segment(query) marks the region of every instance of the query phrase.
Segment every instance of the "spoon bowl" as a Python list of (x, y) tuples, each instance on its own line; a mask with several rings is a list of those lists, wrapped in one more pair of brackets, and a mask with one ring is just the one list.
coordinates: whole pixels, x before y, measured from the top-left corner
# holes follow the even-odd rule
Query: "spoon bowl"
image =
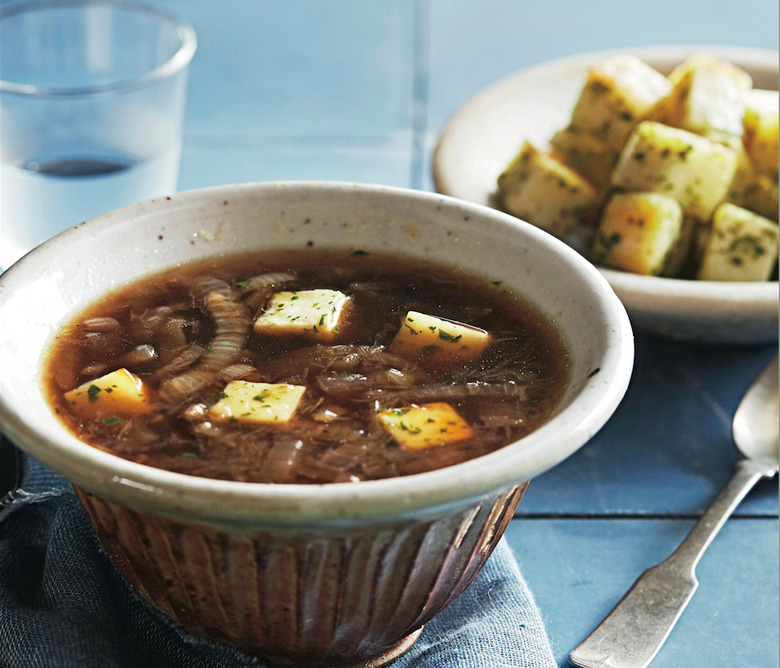
[(732, 428), (732, 434), (735, 445), (745, 457), (752, 459), (763, 458), (778, 460), (778, 434), (780, 414), (778, 395), (778, 355), (775, 356), (756, 379), (740, 403), (734, 417)]

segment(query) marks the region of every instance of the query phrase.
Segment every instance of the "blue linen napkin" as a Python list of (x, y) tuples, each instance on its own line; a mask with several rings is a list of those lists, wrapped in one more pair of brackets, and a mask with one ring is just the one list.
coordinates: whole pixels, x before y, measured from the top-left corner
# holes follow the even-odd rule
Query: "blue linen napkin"
[[(119, 575), (102, 549), (69, 483), (30, 457), (24, 456), (24, 478), (12, 501), (0, 507), (0, 667), (102, 668), (159, 667), (170, 668), (265, 668), (266, 663), (225, 646), (194, 637), (145, 603)], [(456, 601), (425, 626), (423, 634), (409, 652), (391, 664), (392, 668), (554, 668), (556, 664), (541, 616), (508, 545), (502, 539), (476, 580)]]

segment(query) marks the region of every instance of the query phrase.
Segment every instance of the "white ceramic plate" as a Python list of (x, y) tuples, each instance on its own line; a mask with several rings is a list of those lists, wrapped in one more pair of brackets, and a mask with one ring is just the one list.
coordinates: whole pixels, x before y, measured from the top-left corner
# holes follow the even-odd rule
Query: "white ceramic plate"
[[(497, 177), (515, 155), (524, 139), (544, 143), (559, 129), (566, 125), (589, 69), (619, 51), (604, 51), (557, 60), (529, 69), (503, 80), (480, 92), (457, 111), (441, 134), (433, 158), (434, 185), (438, 192), (490, 207)], [(601, 270), (625, 305), (636, 327), (666, 337), (699, 342), (749, 344), (776, 341), (778, 336), (778, 282), (754, 283), (712, 283), (640, 276), (612, 270)], [(718, 46), (664, 46), (631, 49), (631, 53), (665, 73), (694, 53), (708, 53), (735, 63), (750, 73), (757, 88), (778, 88), (778, 54), (772, 51)]]

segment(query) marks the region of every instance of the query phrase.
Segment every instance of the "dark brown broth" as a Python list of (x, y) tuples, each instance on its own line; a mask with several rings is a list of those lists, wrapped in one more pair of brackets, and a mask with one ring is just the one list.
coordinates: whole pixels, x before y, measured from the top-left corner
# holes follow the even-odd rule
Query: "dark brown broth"
[[(124, 458), (155, 467), (198, 476), (255, 482), (320, 483), (366, 480), (412, 474), (451, 465), (491, 452), (530, 433), (550, 417), (566, 388), (567, 360), (563, 343), (555, 328), (523, 300), (488, 282), (455, 269), (390, 256), (281, 252), (227, 258), (183, 266), (122, 288), (91, 306), (59, 334), (48, 356), (45, 372), (50, 402), (66, 425), (85, 442)], [(82, 420), (70, 410), (62, 393), (122, 366), (139, 376), (155, 395), (163, 382), (196, 366), (178, 368), (200, 351), (202, 360), (216, 329), (192, 288), (193, 278), (205, 275), (225, 280), (239, 299), (249, 302), (252, 320), (265, 301), (245, 287), (248, 278), (273, 272), (292, 272), (298, 276), (292, 288), (324, 287), (342, 290), (353, 299), (348, 323), (341, 325), (338, 340), (325, 344), (250, 334), (226, 375), (216, 378), (183, 403), (157, 401), (155, 412), (134, 416), (104, 416), (97, 421)], [(386, 350), (408, 309), (478, 326), (492, 334), (492, 344), (476, 361), (442, 371), (391, 355)], [(224, 386), (237, 372), (243, 381), (304, 384), (308, 387), (294, 419), (289, 424), (264, 426), (213, 422), (198, 415), (198, 409), (216, 403)], [(376, 420), (377, 409), (432, 402), (447, 401), (472, 427), (477, 435), (471, 440), (421, 449), (399, 446)]]

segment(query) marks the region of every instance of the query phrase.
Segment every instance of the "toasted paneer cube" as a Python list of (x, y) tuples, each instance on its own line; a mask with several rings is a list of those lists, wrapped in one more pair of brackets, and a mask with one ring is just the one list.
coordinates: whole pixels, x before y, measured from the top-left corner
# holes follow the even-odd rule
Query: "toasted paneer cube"
[(248, 423), (282, 424), (291, 421), (305, 391), (306, 387), (289, 384), (272, 384), (237, 380), (228, 383), (221, 394), (219, 401), (209, 408), (209, 417), (219, 421), (235, 421)]
[(598, 195), (594, 187), (585, 179), (552, 155), (541, 151), (526, 140), (518, 154), (498, 179), (499, 196), (506, 211), (560, 238), (565, 238), (573, 228), (586, 221), (592, 209), (598, 201)]
[(753, 88), (746, 96), (746, 104), (744, 120), (744, 131), (743, 140), (748, 153), (756, 170), (770, 174), (777, 180), (778, 168), (778, 138), (780, 121), (779, 104), (780, 92)]
[(743, 183), (743, 188), (740, 192), (740, 196), (731, 200), (735, 204), (754, 212), (768, 219), (778, 222), (778, 210), (780, 206), (780, 196), (777, 177), (764, 173), (753, 172), (749, 174)]
[(728, 143), (743, 135), (743, 118), (745, 111), (745, 93), (752, 88), (752, 80), (749, 74), (733, 64), (704, 54), (691, 57), (672, 71), (669, 77), (673, 89), (649, 115), (654, 120), (704, 136), (716, 141)]
[(661, 275), (680, 235), (683, 218), (682, 208), (675, 199), (658, 193), (616, 193), (608, 200), (593, 242), (592, 253), (593, 261), (597, 264), (643, 275)]
[(622, 190), (658, 192), (675, 198), (681, 205), (684, 211), (702, 220), (709, 220), (716, 206), (726, 198), (737, 168), (737, 152), (719, 143), (683, 130), (652, 121), (644, 121), (637, 126), (630, 136), (613, 172), (611, 181), (613, 186)]
[(658, 101), (669, 93), (671, 85), (666, 77), (635, 56), (628, 54), (610, 58), (589, 71), (586, 82), (574, 107), (571, 118), (570, 128), (588, 135), (615, 151), (620, 151), (631, 130)]
[(738, 167), (729, 189), (727, 201), (747, 209), (776, 222), (778, 221), (778, 213), (779, 201), (777, 172), (767, 171), (758, 171), (745, 148), (738, 152), (739, 158)]
[(70, 391), (65, 393), (65, 398), (69, 406), (80, 415), (89, 419), (117, 417), (121, 416), (143, 414), (151, 409), (150, 398), (150, 393), (141, 378), (124, 368), (120, 368), (99, 378), (89, 381)]
[(694, 279), (698, 278), (698, 273), (702, 258), (711, 230), (712, 220), (706, 221), (701, 221), (697, 219), (693, 219), (695, 222), (692, 235), (690, 255), (691, 259), (690, 264), (692, 268), (692, 273), (689, 277)]
[(395, 354), (416, 360), (428, 367), (446, 368), (475, 359), (481, 354), (490, 342), (490, 334), (483, 329), (466, 324), (410, 310), (404, 317), (401, 327), (394, 337), (389, 349)]
[(287, 337), (303, 337), (327, 341), (333, 340), (339, 332), (339, 327), (345, 314), (349, 299), (343, 292), (330, 289), (309, 289), (296, 291), (283, 291), (275, 294), (259, 317), (255, 320), (254, 329), (256, 333)]
[(440, 402), (387, 409), (379, 412), (377, 416), (383, 426), (401, 446), (417, 449), (443, 445), (473, 438), (474, 432), (470, 425), (447, 403)]
[(718, 207), (713, 218), (712, 227), (705, 246), (698, 277), (701, 280), (728, 281), (764, 281), (769, 279), (774, 269), (778, 254), (778, 224), (731, 203), (725, 203)]
[(568, 126), (554, 134), (550, 141), (550, 145), (554, 150), (554, 155), (588, 181), (598, 192), (603, 193), (609, 188), (610, 175), (622, 147), (615, 149), (596, 139), (586, 132), (572, 126)]
[(664, 262), (660, 275), (666, 277), (693, 279), (699, 264), (697, 243), (697, 238), (700, 228), (709, 228), (709, 221), (705, 222), (699, 221), (697, 218), (683, 214), (680, 231), (674, 244)]

